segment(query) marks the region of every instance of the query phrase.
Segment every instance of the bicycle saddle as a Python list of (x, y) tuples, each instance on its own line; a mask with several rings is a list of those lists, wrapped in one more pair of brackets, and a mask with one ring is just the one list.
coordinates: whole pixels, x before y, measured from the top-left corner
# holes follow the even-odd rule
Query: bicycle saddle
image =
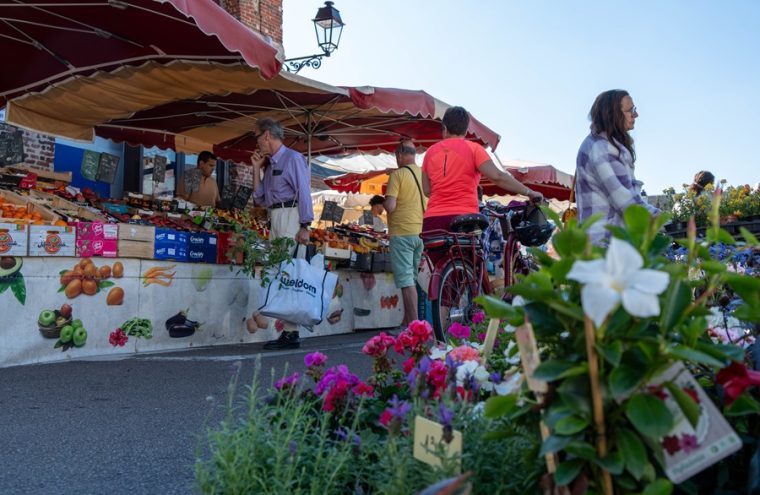
[(476, 214), (468, 214), (455, 217), (450, 224), (450, 231), (460, 233), (471, 232), (477, 229), (483, 230), (487, 228), (489, 224), (488, 220), (483, 214), (478, 213)]

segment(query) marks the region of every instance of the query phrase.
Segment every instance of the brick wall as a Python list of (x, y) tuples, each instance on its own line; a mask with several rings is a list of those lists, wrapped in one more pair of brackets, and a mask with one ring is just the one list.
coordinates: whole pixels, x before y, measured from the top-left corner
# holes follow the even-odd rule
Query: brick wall
[[(24, 145), (25, 163), (29, 165), (47, 170), (53, 170), (53, 165), (55, 149), (55, 141), (53, 137), (22, 129), (20, 129), (23, 134)], [(19, 129), (14, 126), (0, 122), (0, 132), (15, 132)]]
[(221, 6), (236, 18), (254, 30), (265, 36), (269, 36), (277, 45), (282, 45), (283, 32), (282, 31), (282, 8), (283, 0), (221, 0)]

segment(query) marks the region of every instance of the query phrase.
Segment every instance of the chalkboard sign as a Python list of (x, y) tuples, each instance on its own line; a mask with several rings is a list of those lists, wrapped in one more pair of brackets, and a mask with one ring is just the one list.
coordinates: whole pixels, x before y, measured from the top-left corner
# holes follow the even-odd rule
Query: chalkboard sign
[(184, 177), (185, 194), (189, 196), (191, 194), (198, 191), (200, 189), (202, 174), (201, 170), (197, 168), (185, 170)]
[(341, 223), (344, 213), (344, 209), (337, 204), (336, 202), (332, 201), (325, 201), (324, 203), (322, 212), (320, 218), (321, 221), (331, 221), (337, 223)]
[(93, 181), (97, 180), (100, 161), (100, 153), (89, 150), (85, 150), (84, 152), (80, 170), (81, 170), (81, 175), (86, 179)]
[(237, 190), (233, 202), (233, 207), (240, 209), (245, 209), (250, 198), (253, 192), (253, 189), (246, 186), (240, 186)]
[(371, 211), (364, 211), (362, 217), (362, 221), (361, 223), (365, 225), (373, 225), (374, 223), (374, 219)]
[(118, 156), (105, 153), (101, 153), (99, 163), (97, 174), (97, 180), (111, 184), (115, 181), (117, 171), (120, 159)]
[(153, 170), (153, 182), (162, 183), (165, 181), (166, 169), (168, 161), (166, 157), (158, 155), (153, 158), (154, 165)]
[(13, 165), (24, 162), (24, 152), (23, 135), (21, 131), (16, 131), (12, 132), (0, 132), (0, 166)]
[(225, 185), (222, 189), (220, 196), (220, 205), (221, 209), (227, 210), (232, 209), (235, 197), (235, 192), (230, 185)]

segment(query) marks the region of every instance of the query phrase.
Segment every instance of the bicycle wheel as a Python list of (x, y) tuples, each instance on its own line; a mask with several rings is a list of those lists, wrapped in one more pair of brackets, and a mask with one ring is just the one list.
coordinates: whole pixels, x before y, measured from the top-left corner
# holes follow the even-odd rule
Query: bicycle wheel
[(459, 262), (447, 263), (443, 270), (436, 300), (432, 301), (432, 309), (433, 325), (437, 341), (444, 341), (446, 332), (453, 322), (457, 322), (464, 325), (470, 324), (474, 306), (473, 299), (478, 295), (473, 293), (472, 287), (477, 283), (474, 271), (470, 265)]

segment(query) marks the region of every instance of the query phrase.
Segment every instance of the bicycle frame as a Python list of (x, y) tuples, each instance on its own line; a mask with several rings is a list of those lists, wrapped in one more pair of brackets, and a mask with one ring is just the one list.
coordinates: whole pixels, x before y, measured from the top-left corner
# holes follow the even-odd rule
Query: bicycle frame
[[(475, 280), (468, 280), (469, 287), (475, 294), (484, 293), (490, 293), (492, 289), (487, 273), (486, 263), (483, 256), (479, 236), (473, 233), (455, 233), (444, 230), (433, 230), (421, 233), (423, 239), (428, 239), (442, 238), (444, 244), (450, 243), (448, 251), (433, 265), (432, 261), (426, 251), (424, 255), (424, 259), (431, 273), (431, 277), (428, 286), (428, 297), (429, 301), (436, 301), (444, 269), (447, 264), (459, 262), (470, 266), (476, 275)], [(465, 244), (461, 241), (469, 241)]]

